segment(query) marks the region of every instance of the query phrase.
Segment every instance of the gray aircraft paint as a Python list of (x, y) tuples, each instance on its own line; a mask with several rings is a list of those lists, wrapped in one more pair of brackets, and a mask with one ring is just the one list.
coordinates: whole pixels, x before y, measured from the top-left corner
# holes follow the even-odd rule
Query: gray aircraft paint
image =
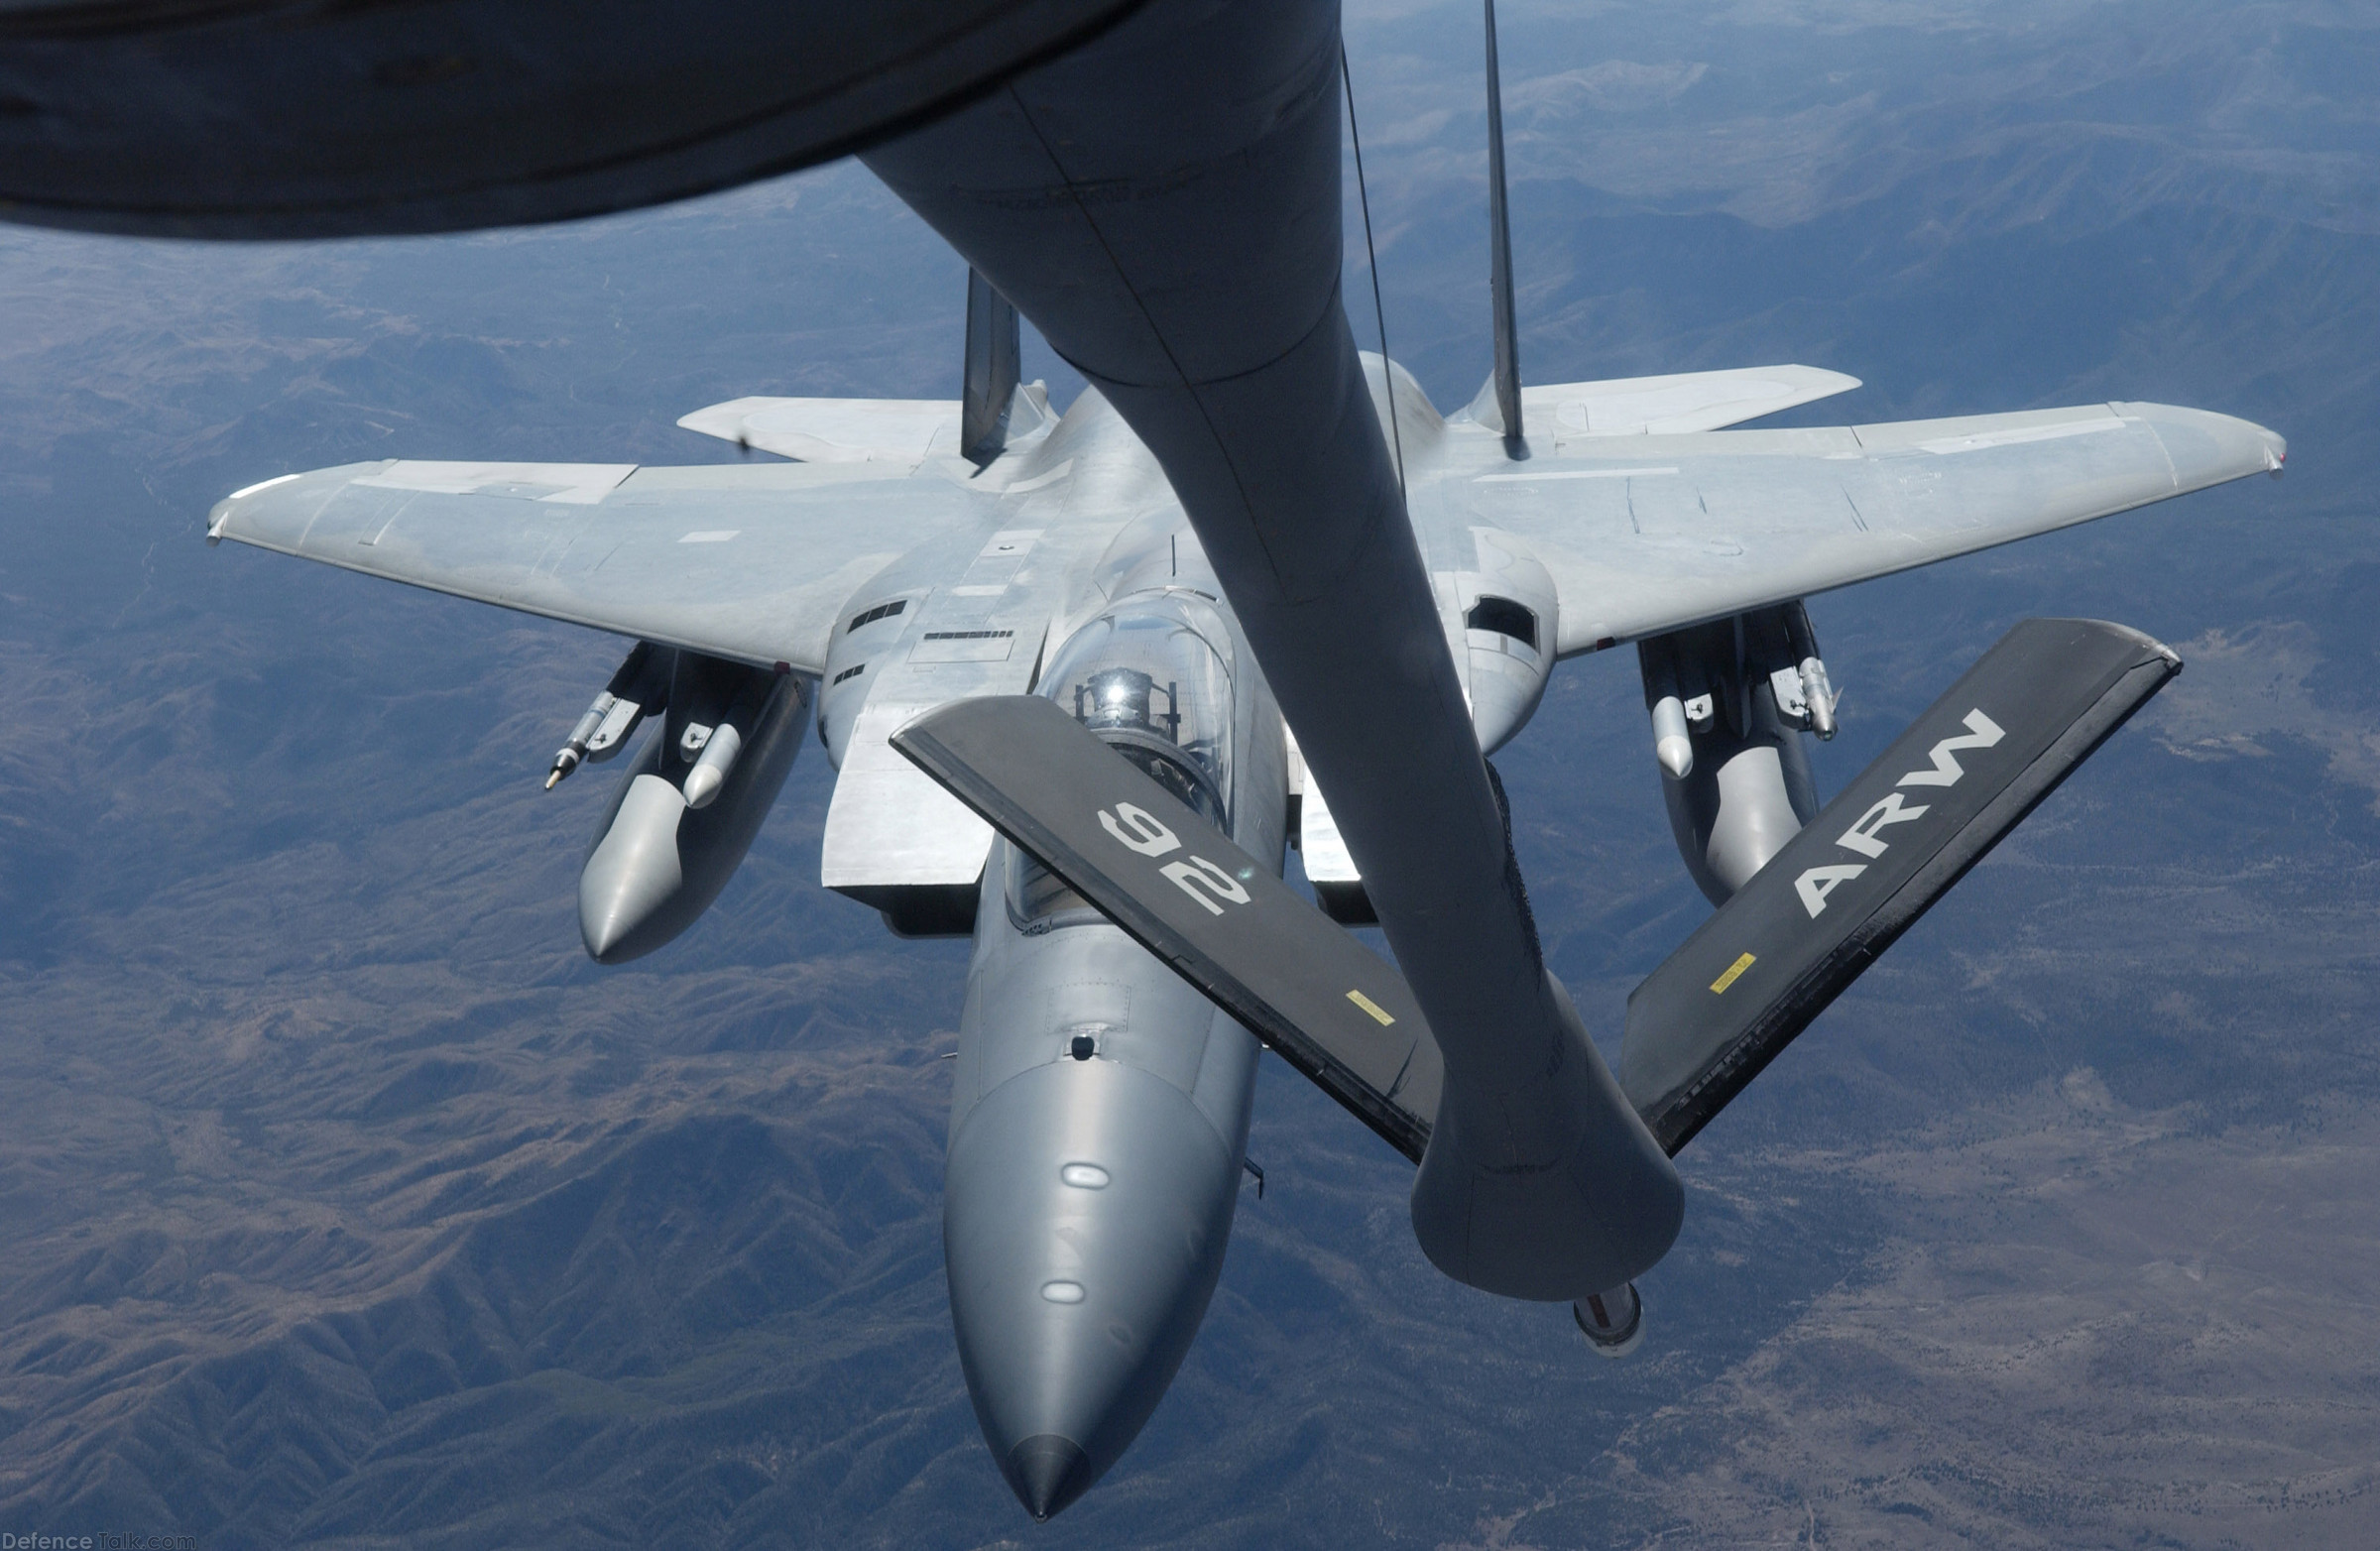
[[(1487, 1123), (1442, 1106), (1438, 1140), (1532, 1117), (1515, 1157), (1550, 1158), (1577, 1144), (1576, 1116), (1628, 1110), (1527, 939), (1479, 752), (1525, 726), (1556, 658), (1843, 585), (2279, 466), (2281, 439), (2241, 420), (2164, 406), (2114, 405), (1887, 426), (1733, 432), (1721, 427), (1853, 386), (1840, 375), (1794, 366), (1524, 389), (1531, 457), (1515, 462), (1493, 426), (1434, 410), (1400, 370), (1355, 354), (1337, 305), (1336, 113), (1312, 88), (1337, 83), (1318, 7), (1217, 10), (1294, 56), (1267, 120), (1296, 143), (1225, 203), (1328, 176), (1220, 291), (1208, 283), (1219, 254), (1156, 229), (1213, 213), (1150, 199), (1134, 255), (1184, 265), (1163, 295), (1171, 327), (1232, 319), (1167, 387), (1146, 339), (1103, 335), (1114, 318), (1066, 232), (1018, 229), (961, 243), (972, 260), (1104, 386), (1048, 421), (1030, 387), (1015, 390), (1003, 451), (981, 467), (963, 456), (960, 402), (741, 400), (687, 416), (688, 426), (807, 461), (707, 468), (383, 462), (271, 479), (217, 506), (209, 535), (816, 680), (820, 732), (838, 772), (830, 880), (871, 902), (905, 888), (974, 887), (976, 933), (954, 1099), (948, 1235), (954, 1315), (986, 1437), (1027, 1506), (1051, 1512), (1108, 1467), (1147, 1415), (1196, 1329), (1228, 1232), (1253, 1043), (1116, 928), (1092, 922), (1029, 935), (1005, 910), (1005, 848), (883, 742), (928, 704), (1029, 688), (1036, 663), (1114, 601), (1214, 556), (1248, 677), (1236, 684), (1244, 753), (1279, 742), (1252, 670), (1260, 656), (1305, 744), (1311, 811), (1339, 819), (1435, 1029), (1443, 1003), (1459, 1026), (1447, 1069)], [(1657, 1253), (1674, 1221), (1674, 1181), (1648, 1135), (1605, 1126), (1620, 1151), (1554, 1183), (1570, 1199), (1481, 1201), (1485, 1246), (1544, 1243), (1549, 1225), (1579, 1229), (1557, 1254), (1499, 1261), (1453, 1226), (1473, 1182), (1461, 1159), (1423, 1171), (1415, 1226), (1432, 1257), (1464, 1277), (1527, 1296), (1572, 1298)], [(1276, 865), (1288, 775), (1237, 769), (1236, 838)], [(965, 222), (934, 202), (930, 136), (876, 158), (940, 222)], [(1490, 592), (1529, 612), (1535, 644), (1466, 623)], [(1412, 500), (1398, 508), (1379, 433), (1392, 394)], [(1254, 68), (1211, 30), (1169, 67)], [(1096, 1287), (1132, 1339), (1104, 1349), (1084, 1334)], [(1185, 406), (1212, 411), (1240, 465), (1182, 430)], [(1151, 1259), (1134, 1223), (1177, 1224), (1181, 1254)], [(1129, 58), (1172, 24), (1154, 10), (1114, 39)], [(1634, 1176), (1651, 1212), (1590, 1221)], [(1066, 1028), (1115, 1024), (1078, 1063)], [(1073, 1161), (1107, 1171), (1102, 1190), (1065, 1183)], [(1146, 1136), (1123, 1172), (1107, 1161), (1121, 1135)], [(1079, 1276), (1052, 1267), (1055, 1242), (1078, 1247)], [(1080, 1304), (1042, 1297), (1049, 1281), (1080, 1284)], [(1241, 468), (1263, 508), (1235, 505)], [(974, 121), (970, 146), (998, 150), (998, 136)], [(1008, 629), (1008, 651), (968, 644)], [(1566, 1086), (1541, 1080), (1557, 1050)], [(1000, 547), (1034, 534), (1012, 564)]]
[[(1176, 506), (1161, 468), (1096, 392), (1077, 401), (1050, 436), (1016, 445), (979, 476), (957, 453), (958, 401), (947, 401), (948, 451), (918, 445), (880, 459), (681, 467), (380, 461), (275, 476), (215, 505), (208, 535), (551, 619), (819, 676), (852, 613), (905, 589), (949, 584), (1030, 495), (1052, 497), (1032, 510), (1078, 514), (1085, 546), (1064, 561), (1087, 569), (1135, 516)], [(1402, 371), (1394, 369), (1412, 492), (1412, 529), (1432, 563), (1434, 587), (1460, 599), (1460, 572), (1478, 570), (1475, 529), (1522, 542), (1553, 582), (1556, 659), (1956, 557), (2280, 467), (2286, 443), (2273, 431), (2221, 414), (2155, 404), (2100, 405), (1907, 422), (1795, 429), (1573, 432), (1514, 472), (1495, 434), (1459, 415), (1442, 421)], [(1690, 532), (1648, 533), (1630, 523), (1627, 484), (1659, 478), (1691, 486), (1712, 515)], [(1702, 374), (1715, 427), (1804, 402), (1782, 394), (1744, 399), (1739, 385), (1807, 367)], [(1632, 381), (1525, 389), (1527, 400), (1586, 405), (1631, 397)], [(849, 401), (837, 431), (848, 436), (884, 403), (895, 430), (907, 428), (900, 402)], [(618, 470), (602, 490), (569, 482), (585, 467)], [(723, 420), (707, 410), (684, 418), (708, 430)], [(738, 401), (812, 407), (832, 401)]]
[[(988, 830), (881, 742), (854, 753), (868, 710), (1023, 688), (1012, 661), (906, 664), (940, 598), (975, 609), (1017, 603), (1052, 651), (1118, 597), (1204, 566), (1203, 551), (1149, 451), (1095, 390), (1049, 428), (1030, 428), (980, 474), (956, 454), (956, 402), (947, 455), (912, 439), (919, 414), (895, 407), (881, 418), (894, 455), (877, 460), (577, 473), (576, 466), (369, 464), (282, 478), (218, 504), (210, 535), (762, 665), (784, 661), (815, 689), (826, 752), (858, 795), (869, 772), (898, 766), (938, 807), (907, 806), (911, 827), (976, 826), (968, 878), (984, 877), (956, 1077), (947, 1232), (962, 1349), (989, 1442), (1021, 1497), (1051, 1511), (1112, 1464), (1158, 1395), (1194, 1333), (1224, 1248), (1245, 1124), (1244, 1032), (1114, 927), (1088, 924), (1025, 939), (1000, 905), (1002, 861)], [(1839, 548), (1827, 585), (1972, 548), (2265, 468), (2280, 455), (2277, 436), (2223, 417), (2135, 405), (1843, 431), (1574, 434), (1527, 469), (1586, 477), (1542, 480), (1493, 527), (1466, 497), (1486, 475), (1509, 470), (1498, 435), (1460, 417), (1442, 421), (1401, 372), (1393, 372), (1414, 487), (1414, 534), (1431, 566), (1432, 609), (1458, 668), (1470, 667), (1478, 741), (1507, 738), (1524, 723), (1556, 656), (1579, 649), (1574, 619), (1609, 620), (1623, 603), (1653, 631), (1727, 612), (1777, 585), (1735, 552), (1662, 573), (1678, 550), (1628, 547), (1600, 502), (1649, 442), (1666, 444), (1669, 465), (1708, 471), (1757, 459), (1787, 515), (1865, 475), (1833, 453), (1848, 443), (1884, 449), (1861, 457), (1925, 459), (1942, 512), (1912, 500)], [(1082, 1269), (1108, 1300), (1137, 1308), (1134, 1346), (1103, 1365), (1052, 1356), (1081, 1334), (1030, 1278), (1059, 1279), (1030, 1257), (1063, 1225), (1103, 1256), (1107, 1221), (1147, 1221), (1153, 1212), (1195, 1232), (1200, 1250), (1147, 1276)], [(1562, 405), (1610, 406), (1617, 424), (1640, 424), (1648, 403), (1682, 417), (1760, 413), (1808, 387), (1773, 369), (1661, 382), (1527, 390), (1555, 424)], [(1540, 615), (1537, 662), (1491, 649), (1536, 683), (1504, 699), (1480, 692), (1479, 645), (1463, 618), (1482, 592), (1500, 589)], [(1107, 1147), (1118, 1127), (1148, 1136), (1158, 1174), (1116, 1173), (1111, 1195), (1054, 1185), (1058, 1134)], [(990, 600), (952, 597), (1001, 532), (1039, 528), (1030, 556)], [(1284, 823), (1286, 781), (1242, 764), (1240, 824)], [(1083, 1070), (1057, 1053), (1060, 1029), (1117, 1020), (1128, 1030)], [(869, 408), (850, 404), (829, 419), (778, 418), (864, 441)], [(1791, 552), (1789, 518), (1770, 534), (1742, 524), (1743, 549)], [(732, 417), (703, 411), (688, 419), (722, 427), (767, 413), (748, 400)], [(1248, 750), (1280, 736), (1250, 702)], [(1278, 843), (1258, 829), (1245, 849), (1278, 860)], [(1134, 1261), (1135, 1230), (1118, 1228), (1116, 1257)], [(688, 821), (743, 812), (726, 794)], [(1162, 1202), (1140, 1193), (1158, 1177), (1180, 1181)], [(895, 600), (902, 609), (851, 629), (852, 621)]]
[[(1073, 166), (1011, 185), (1057, 195), (986, 221), (964, 211), (970, 179), (1025, 143), (929, 133), (878, 160), (1081, 360), (1162, 457), (1312, 744), (1311, 814), (1329, 785), (1396, 938), (1439, 1007), (1465, 1014), (1458, 1087), (1544, 1112), (1559, 1086), (1512, 1079), (1547, 1050), (1594, 1063), (1560, 988), (1543, 979), (1503, 873), (1477, 756), (1526, 723), (1555, 656), (1742, 611), (2278, 465), (2280, 440), (2239, 421), (2147, 406), (1812, 433), (1703, 433), (1848, 385), (1807, 368), (1533, 390), (1502, 371), (1503, 407), (1448, 423), (1400, 389), (1396, 424), (1432, 431), (1409, 515), (1391, 503), (1375, 423), (1354, 407), (1382, 391), (1355, 356), (1338, 305), (1335, 8), (1165, 4), (1076, 59), (1017, 82), (963, 127), (1056, 126)], [(560, 36), (511, 35), (501, 6), (347, 8), (299, 21), (266, 5), (221, 4), (196, 28), (177, 12), (54, 0), (0, 21), (0, 89), (18, 104), (13, 217), (131, 230), (240, 235), (420, 230), (614, 208), (787, 168), (925, 114), (1113, 19), (1118, 4), (727, 10), (638, 43), (628, 14)], [(888, 868), (883, 735), (903, 709), (1011, 688), (1029, 634), (1054, 646), (1097, 607), (1115, 542), (1144, 568), (1181, 515), (1100, 484), (1095, 449), (1146, 484), (1155, 464), (1089, 399), (1077, 466), (1020, 389), (1008, 414), (1012, 451), (976, 473), (988, 404), (916, 407), (854, 409), (723, 406), (688, 418), (817, 461), (798, 469), (634, 470), (618, 465), (379, 464), (291, 480), (220, 508), (211, 533), (800, 676), (828, 674), (820, 723), (854, 804), (843, 828), (853, 893), (933, 886), (997, 851), (964, 821), (919, 839), (912, 887)], [(1087, 1146), (1124, 1134), (1200, 1186), (1138, 1209), (1229, 1223), (1210, 1138), (1231, 1136), (1232, 1042), (1191, 1014), (1121, 1019), (1116, 1056), (1030, 1064), (953, 1118), (962, 1189), (989, 1180), (996, 1205), (963, 1209), (1008, 1251), (1084, 1201), (1135, 1200), (1117, 1178), (1089, 1195), (1004, 1195), (1008, 1166), (1079, 1121)], [(1134, 1361), (1072, 1387), (1111, 1394), (1100, 1415), (1036, 1435), (1004, 1468), (1049, 1507), (1102, 1468), (1160, 1389), (1212, 1281), (1206, 1243), (1125, 1298), (1160, 1310)], [(1032, 936), (1012, 990), (1051, 980), (1050, 1015), (1112, 1008), (1133, 950), (1090, 926)], [(756, 825), (774, 787), (750, 760), (708, 809), (623, 800), (641, 830)], [(1035, 539), (1041, 584), (968, 581), (1037, 493), (1074, 521)], [(742, 843), (688, 867), (647, 916), (661, 939), (702, 909)], [(1325, 703), (1355, 670), (1395, 696), (1406, 721), (1366, 729)], [(1415, 1223), (1438, 1262), (1491, 1286), (1511, 1270), (1477, 1244), (1452, 1246), (1425, 1207)], [(889, 585), (909, 600), (904, 619), (837, 651), (837, 624)], [(1492, 589), (1530, 611), (1536, 641), (1465, 624), (1472, 596)], [(1057, 1356), (1005, 1378), (971, 1356), (972, 1387), (1007, 1404), (1067, 1364)], [(472, 72), (495, 60), (514, 85), (498, 122), (470, 116)], [(1499, 273), (1498, 360), (1513, 361), (1509, 279)], [(1029, 1030), (1031, 1000), (1002, 992), (994, 1022)], [(1082, 944), (1098, 965), (1057, 962), (1059, 939)], [(1122, 1243), (1132, 1217), (1083, 1219)], [(1514, 1157), (1567, 1145), (1557, 1125)], [(1082, 263), (1094, 226), (1110, 269)], [(1200, 1077), (1166, 1079), (1197, 1046)], [(979, 911), (979, 969), (997, 951)], [(1023, 1119), (999, 1140), (1006, 1094)], [(1619, 458), (1596, 438), (1635, 431)]]
[(650, 738), (622, 777), (582, 869), (578, 895), (582, 940), (596, 961), (613, 965), (644, 956), (678, 936), (716, 900), (751, 847), (806, 739), (810, 681), (791, 674), (779, 676), (721, 790), (707, 805), (690, 807), (683, 789), (684, 766), (669, 759), (667, 722)]
[[(1112, 1465), (1147, 1420), (1186, 1353), (1219, 1275), (1240, 1184), (1257, 1052), (1255, 1039), (1117, 927), (1080, 903), (1031, 920), (1012, 903), (1010, 846), (996, 844), (983, 880), (956, 1061), (946, 1190), (945, 1243), (954, 1324), (977, 1414), (1003, 1473), (1036, 1518), (1062, 1509)], [(1231, 664), (1229, 808), (1234, 839), (1277, 876), (1285, 843), (1287, 764), (1279, 714), (1251, 656), (1220, 608), (1211, 611)], [(1092, 580), (1104, 613), (1163, 598), (1168, 588), (1216, 588), (1193, 539), (1174, 527), (1141, 529), (1142, 544), (1112, 550)], [(1075, 1040), (1090, 1040), (1088, 1059), (1076, 1058)]]

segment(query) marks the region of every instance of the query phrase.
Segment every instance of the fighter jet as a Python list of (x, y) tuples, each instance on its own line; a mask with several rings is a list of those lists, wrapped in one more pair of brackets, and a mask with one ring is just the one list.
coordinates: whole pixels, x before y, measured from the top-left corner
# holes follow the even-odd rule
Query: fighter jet
[[(2281, 467), (2280, 437), (2220, 414), (2133, 402), (1823, 430), (1736, 428), (1856, 384), (1801, 365), (1547, 386), (1522, 380), (1489, 43), (1493, 374), (1473, 404), (1443, 414), (1392, 361), (1358, 353), (1339, 292), (1342, 58), (1333, 0), (1159, 0), (849, 131), (865, 162), (963, 255), (973, 274), (963, 394), (954, 402), (735, 400), (680, 421), (789, 461), (690, 468), (394, 460), (265, 479), (216, 507), (207, 534), (612, 633), (634, 644), (544, 774), (628, 758), (580, 877), (581, 933), (603, 963), (649, 953), (694, 923), (734, 871), (814, 724), (835, 771), (820, 878), (908, 935), (971, 934), (949, 1144), (944, 1233), (958, 1349), (993, 1459), (1036, 1519), (1075, 1501), (1127, 1450), (1182, 1361), (1216, 1281), (1238, 1196), (1256, 1059), (1270, 1047), (1416, 1164), (1411, 1220), (1431, 1262), (1476, 1288), (1568, 1307), (1591, 1351), (1622, 1355), (1644, 1336), (1635, 1279), (1670, 1248), (1684, 1209), (1674, 1155), (1861, 970), (2180, 667), (2155, 641), (2094, 621), (2029, 621), (1981, 657), (1871, 766), (1822, 807), (1804, 742), (1831, 733), (1837, 700), (1804, 601), (1828, 590)], [(1543, 961), (1489, 756), (1528, 722), (1559, 660), (1633, 644), (1657, 772), (1686, 868), (1720, 907), (1633, 996), (1614, 1073)], [(33, 211), (38, 218), (166, 231), (399, 230), (503, 217), (367, 169), (334, 199), (270, 164), (208, 214)], [(1017, 375), (1019, 309), (1092, 386), (1061, 414)], [(600, 181), (613, 205), (660, 196), (625, 152)], [(473, 157), (432, 143), (423, 154), (472, 187)], [(1280, 882), (1286, 846), (1301, 850), (1314, 901)], [(1344, 927), (1379, 923), (1393, 964)]]
[[(208, 535), (634, 638), (636, 644), (544, 772), (549, 785), (588, 761), (625, 765), (582, 871), (577, 908), (587, 952), (610, 965), (652, 952), (691, 926), (735, 872), (813, 726), (837, 776), (825, 822), (820, 883), (880, 911), (898, 934), (973, 936), (954, 1071), (944, 1223), (951, 1304), (966, 1376), (996, 1461), (1036, 1517), (1065, 1506), (1125, 1452), (1181, 1363), (1217, 1280), (1241, 1185), (1260, 1035), (1416, 1159), (1439, 1113), (1444, 1063), (1396, 971), (1368, 952), (1326, 968), (1293, 941), (1373, 917), (1365, 877), (1199, 537), (1154, 455), (1097, 388), (1054, 415), (1038, 386), (1014, 384), (1014, 316), (979, 279), (971, 397), (947, 402), (744, 399), (693, 412), (680, 424), (797, 461), (677, 467), (386, 461), (278, 477), (220, 503)], [(1514, 464), (1487, 401), (1443, 417), (1393, 362), (1363, 358), (1379, 424), (1394, 411), (1434, 607), (1424, 647), (1454, 668), (1479, 754), (1491, 754), (1528, 724), (1559, 661), (1635, 642), (1643, 670), (1652, 750), (1685, 865), (1716, 901), (1767, 881), (1788, 892), (1784, 926), (1874, 918), (1849, 894), (1891, 849), (1942, 864), (1954, 789), (1891, 785), (1821, 825), (1804, 742), (1831, 729), (1834, 695), (1801, 597), (2268, 469), (2282, 445), (2255, 425), (2194, 410), (2131, 403), (1828, 430), (1722, 428), (1855, 386), (1848, 377), (1797, 365), (1522, 389), (1537, 455)], [(1004, 719), (1034, 696), (1126, 783), (1075, 803), (1090, 838), (1073, 852), (1011, 812), (1007, 839), (894, 747), (904, 729), (958, 742), (952, 709), (990, 708), (977, 759), (1042, 748), (1043, 730)], [(1896, 779), (1947, 768), (1998, 798), (2073, 725), (2065, 660), (2054, 654), (1938, 729), (1881, 762)], [(1310, 966), (1313, 995), (1380, 1037), (1332, 1045), (1325, 1019), (1237, 1001), (1180, 965), (1198, 924), (1251, 904), (1272, 914), (1273, 968)], [(1082, 860), (1102, 838), (1191, 919), (1184, 935), (1146, 921)], [(1602, 1288), (1551, 1279), (1517, 1296), (1614, 1300), (1589, 1333), (1624, 1347), (1641, 1333), (1628, 1271)], [(2128, 635), (2071, 626), (2073, 643), (2161, 683), (2170, 656)], [(1831, 850), (1812, 915), (1775, 860), (1801, 836)], [(1052, 800), (1073, 768), (996, 777), (998, 791)], [(1285, 845), (1295, 845), (1321, 899), (1277, 901)], [(1397, 704), (1354, 680), (1350, 697), (1395, 728)]]

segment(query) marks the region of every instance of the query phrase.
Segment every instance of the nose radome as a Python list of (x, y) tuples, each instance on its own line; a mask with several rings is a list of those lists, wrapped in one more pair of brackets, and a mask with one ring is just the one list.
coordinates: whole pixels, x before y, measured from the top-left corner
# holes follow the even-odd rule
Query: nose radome
[(1004, 1473), (1016, 1495), (1036, 1522), (1045, 1521), (1076, 1500), (1097, 1479), (1086, 1453), (1071, 1440), (1052, 1434), (1041, 1434), (1020, 1441), (1003, 1462)]
[(953, 1322), (971, 1397), (995, 1461), (1027, 1511), (1043, 1520), (1074, 1501), (1117, 1462), (1153, 1412), (1192, 1342), (1220, 1272), (1239, 1181), (1239, 1159), (1184, 1091), (1159, 1077), (1103, 1057), (1078, 1061), (1062, 1050), (983, 1096), (952, 1138), (946, 1178), (945, 1247)]

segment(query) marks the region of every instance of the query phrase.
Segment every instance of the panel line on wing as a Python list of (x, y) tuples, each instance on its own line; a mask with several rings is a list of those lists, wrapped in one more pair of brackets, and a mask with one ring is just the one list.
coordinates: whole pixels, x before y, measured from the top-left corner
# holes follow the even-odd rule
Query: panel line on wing
[(1607, 469), (1564, 470), (1482, 475), (1476, 479), (1476, 483), (1511, 483), (1671, 476), (1681, 473), (1676, 466)]

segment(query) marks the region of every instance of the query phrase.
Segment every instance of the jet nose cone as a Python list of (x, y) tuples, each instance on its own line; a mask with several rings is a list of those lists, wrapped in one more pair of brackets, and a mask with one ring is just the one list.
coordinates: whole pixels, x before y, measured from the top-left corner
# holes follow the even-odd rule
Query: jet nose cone
[(1011, 1079), (978, 1102), (953, 1138), (946, 1173), (945, 1248), (954, 1331), (972, 1398), (994, 1459), (1029, 1513), (1044, 1519), (1074, 1500), (1116, 1463), (1152, 1413), (1190, 1346), (1220, 1271), (1239, 1176), (1239, 1159), (1179, 1087), (1112, 1060), (1061, 1058)]
[(1021, 1440), (1001, 1463), (1009, 1484), (1036, 1522), (1045, 1521), (1080, 1497), (1097, 1477), (1085, 1452), (1069, 1439), (1053, 1434), (1043, 1434)]

